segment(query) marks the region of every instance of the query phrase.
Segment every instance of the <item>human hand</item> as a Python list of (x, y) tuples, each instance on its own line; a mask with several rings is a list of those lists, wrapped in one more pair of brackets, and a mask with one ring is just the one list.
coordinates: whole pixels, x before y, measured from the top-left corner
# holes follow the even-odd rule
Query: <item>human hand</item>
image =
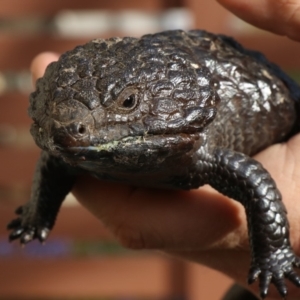
[[(223, 196), (208, 188), (188, 192), (182, 191), (161, 191), (156, 189), (134, 188), (129, 186), (98, 181), (91, 178), (80, 178), (74, 189), (74, 193), (78, 200), (107, 225), (124, 246), (135, 249), (156, 249), (215, 268), (241, 282), (245, 281), (249, 264), (249, 251), (247, 241), (246, 223), (242, 207), (237, 203)], [(296, 148), (300, 143), (300, 137), (295, 137), (288, 143), (284, 145), (276, 145), (263, 152), (257, 157), (272, 174), (282, 192), (288, 208), (292, 207), (299, 191), (296, 178), (300, 175), (293, 167), (298, 160)], [(57, 55), (48, 53), (41, 55), (34, 61), (32, 68), (35, 78), (42, 76), (45, 66), (51, 61), (57, 59)], [(290, 214), (292, 242), (298, 240), (297, 220), (300, 212), (294, 207)], [(299, 250), (299, 245), (295, 242), (294, 248)], [(239, 268), (235, 267), (238, 260)]]
[(257, 27), (273, 32), (277, 34), (284, 35), (292, 39), (300, 41), (300, 1), (298, 0), (258, 0), (216, 0), (222, 5), (242, 19)]

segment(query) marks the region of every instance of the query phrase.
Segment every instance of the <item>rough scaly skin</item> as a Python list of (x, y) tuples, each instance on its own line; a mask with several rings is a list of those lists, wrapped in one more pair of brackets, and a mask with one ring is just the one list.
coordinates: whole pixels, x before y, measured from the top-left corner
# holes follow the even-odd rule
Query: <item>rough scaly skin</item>
[(31, 95), (29, 113), (34, 121), (31, 131), (37, 145), (44, 150), (35, 176), (31, 199), (23, 208), (18, 210), (19, 217), (7, 225), (12, 231), (10, 239), (20, 239), (23, 244), (35, 238), (43, 241), (53, 226), (59, 208), (66, 194), (71, 188), (77, 173), (87, 172), (101, 179), (119, 181), (146, 186), (189, 189), (209, 184), (220, 192), (244, 204), (248, 222), (252, 259), (249, 275), (250, 283), (259, 277), (261, 296), (266, 297), (270, 282), (274, 283), (282, 297), (286, 295), (285, 276), (300, 287), (300, 278), (292, 268), (300, 264), (290, 245), (288, 221), (280, 193), (271, 177), (261, 164), (249, 157), (272, 144), (287, 139), (296, 128), (296, 103), (299, 99), (299, 88), (277, 67), (267, 61), (261, 54), (246, 50), (230, 38), (215, 35), (202, 31), (169, 31), (139, 38), (113, 38), (106, 40), (98, 39), (63, 54), (59, 60), (48, 67), (44, 77), (38, 81), (36, 91)]

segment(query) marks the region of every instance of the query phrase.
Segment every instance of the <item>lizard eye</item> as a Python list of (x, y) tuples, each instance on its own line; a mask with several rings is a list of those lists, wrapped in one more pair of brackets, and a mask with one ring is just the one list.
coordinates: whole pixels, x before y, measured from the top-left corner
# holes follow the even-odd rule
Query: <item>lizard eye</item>
[(138, 101), (138, 91), (136, 88), (130, 87), (125, 89), (124, 89), (119, 96), (116, 102), (116, 109), (121, 113), (126, 113), (131, 111), (137, 107)]
[(136, 98), (135, 94), (132, 94), (122, 102), (124, 103), (122, 104), (124, 108), (133, 108), (135, 106), (136, 102)]

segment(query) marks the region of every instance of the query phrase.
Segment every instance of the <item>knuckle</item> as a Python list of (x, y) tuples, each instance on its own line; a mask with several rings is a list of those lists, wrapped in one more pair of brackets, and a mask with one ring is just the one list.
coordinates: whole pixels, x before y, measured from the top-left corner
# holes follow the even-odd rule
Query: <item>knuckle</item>
[(142, 233), (139, 229), (134, 229), (127, 226), (129, 225), (119, 224), (113, 231), (114, 234), (123, 247), (134, 250), (138, 250), (147, 249), (147, 248), (144, 237)]
[(288, 37), (295, 39), (299, 39), (299, 28), (300, 24), (299, 20), (300, 12), (300, 6), (298, 2), (294, 1), (287, 1), (285, 4), (285, 9), (281, 10), (280, 12), (284, 14), (285, 14), (284, 21), (285, 19), (285, 23), (286, 33)]

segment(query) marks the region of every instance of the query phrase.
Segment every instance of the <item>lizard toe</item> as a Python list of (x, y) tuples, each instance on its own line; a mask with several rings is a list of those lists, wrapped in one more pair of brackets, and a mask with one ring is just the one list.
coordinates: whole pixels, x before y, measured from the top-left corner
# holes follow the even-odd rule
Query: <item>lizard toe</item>
[(259, 285), (260, 295), (263, 299), (267, 296), (269, 287), (272, 277), (271, 273), (269, 272), (261, 272), (259, 276)]
[(251, 284), (256, 281), (258, 277), (261, 272), (261, 270), (257, 267), (252, 267), (249, 272), (248, 279), (248, 284)]
[(45, 228), (42, 228), (38, 229), (37, 233), (37, 237), (40, 242), (43, 243), (47, 238), (50, 232), (50, 228), (49, 230), (46, 226)]
[(300, 277), (295, 271), (291, 270), (290, 272), (286, 274), (286, 277), (294, 284), (299, 287), (300, 287)]
[(24, 210), (23, 206), (19, 206), (15, 211), (15, 212), (17, 215), (21, 215), (22, 214)]
[(20, 241), (22, 245), (24, 245), (31, 241), (35, 238), (35, 229), (33, 228), (29, 229), (28, 229), (24, 232), (23, 233), (20, 237)]
[(24, 232), (24, 228), (23, 227), (19, 227), (17, 228), (13, 231), (11, 232), (9, 236), (9, 240), (10, 242), (19, 238), (20, 238), (20, 237), (23, 233)]
[(10, 230), (17, 228), (19, 228), (21, 225), (21, 220), (22, 219), (18, 218), (11, 221), (11, 222), (7, 224), (7, 229)]

